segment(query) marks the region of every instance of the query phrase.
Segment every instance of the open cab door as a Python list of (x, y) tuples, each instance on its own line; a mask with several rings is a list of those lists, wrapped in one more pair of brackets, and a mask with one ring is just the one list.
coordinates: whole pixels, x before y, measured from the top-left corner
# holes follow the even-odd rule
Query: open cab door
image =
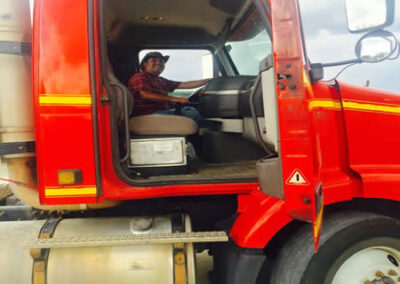
[[(267, 194), (285, 200), (287, 210), (292, 218), (314, 223), (314, 239), (317, 247), (321, 223), (323, 208), (323, 200), (322, 187), (319, 176), (319, 165), (317, 155), (317, 148), (312, 131), (312, 122), (308, 104), (312, 96), (312, 91), (308, 71), (308, 65), (304, 51), (300, 18), (297, 0), (270, 0), (270, 6), (263, 0), (259, 0), (258, 5), (265, 11), (271, 11), (270, 15), (272, 29), (275, 81), (275, 98), (263, 98), (274, 105), (276, 114), (275, 130), (277, 128), (276, 145), (278, 158), (266, 159), (259, 162), (257, 166), (261, 189)], [(272, 123), (266, 121), (267, 133), (271, 133), (267, 126)], [(263, 81), (263, 87), (269, 83)]]
[(97, 98), (94, 85), (94, 78), (91, 64), (93, 49), (90, 44), (93, 33), (90, 18), (89, 6), (90, 1), (57, 1), (41, 0), (35, 2), (33, 53), (33, 70), (34, 78), (33, 87), (35, 119), (37, 164), (39, 197), (41, 204), (82, 204), (98, 202), (99, 189), (97, 163), (98, 155), (96, 133), (96, 110)]

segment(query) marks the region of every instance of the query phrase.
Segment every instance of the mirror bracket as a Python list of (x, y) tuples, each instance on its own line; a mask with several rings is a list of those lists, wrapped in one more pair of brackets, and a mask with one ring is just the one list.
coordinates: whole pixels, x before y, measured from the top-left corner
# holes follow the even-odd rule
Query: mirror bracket
[(324, 77), (324, 72), (323, 65), (320, 63), (314, 63), (310, 65), (310, 75), (311, 83), (313, 84), (323, 79)]

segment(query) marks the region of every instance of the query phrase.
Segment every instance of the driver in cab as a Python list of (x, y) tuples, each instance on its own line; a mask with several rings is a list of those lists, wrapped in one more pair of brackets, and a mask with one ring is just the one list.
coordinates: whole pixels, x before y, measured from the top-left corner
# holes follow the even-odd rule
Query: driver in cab
[[(128, 87), (134, 98), (134, 108), (133, 115), (136, 116), (150, 114), (175, 114), (175, 109), (168, 109), (168, 103), (172, 103), (189, 104), (188, 98), (168, 96), (168, 92), (172, 92), (176, 89), (188, 89), (201, 87), (207, 83), (210, 79), (183, 82), (173, 81), (159, 76), (164, 71), (165, 65), (169, 58), (169, 56), (164, 56), (159, 52), (151, 52), (146, 54), (140, 63), (141, 72), (133, 75), (129, 80)], [(194, 107), (186, 106), (181, 109), (181, 115), (192, 119), (198, 124), (203, 121), (202, 117)]]

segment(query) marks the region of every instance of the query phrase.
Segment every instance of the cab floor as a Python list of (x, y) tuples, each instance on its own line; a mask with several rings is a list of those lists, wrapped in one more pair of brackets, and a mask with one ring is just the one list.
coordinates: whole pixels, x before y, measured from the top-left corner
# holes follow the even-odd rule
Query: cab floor
[(206, 163), (199, 159), (192, 162), (190, 166), (190, 173), (181, 175), (169, 175), (149, 177), (150, 181), (152, 179), (174, 180), (179, 179), (187, 180), (196, 179), (202, 180), (203, 179), (249, 179), (256, 178), (256, 166), (255, 168), (256, 161), (245, 161), (232, 163), (220, 164), (214, 164)]

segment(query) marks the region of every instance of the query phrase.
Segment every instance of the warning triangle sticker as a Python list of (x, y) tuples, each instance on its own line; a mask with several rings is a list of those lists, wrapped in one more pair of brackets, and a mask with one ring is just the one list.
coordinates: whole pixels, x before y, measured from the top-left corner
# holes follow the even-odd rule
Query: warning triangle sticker
[(305, 176), (299, 169), (295, 169), (289, 177), (286, 182), (286, 184), (291, 185), (309, 185), (309, 183)]

